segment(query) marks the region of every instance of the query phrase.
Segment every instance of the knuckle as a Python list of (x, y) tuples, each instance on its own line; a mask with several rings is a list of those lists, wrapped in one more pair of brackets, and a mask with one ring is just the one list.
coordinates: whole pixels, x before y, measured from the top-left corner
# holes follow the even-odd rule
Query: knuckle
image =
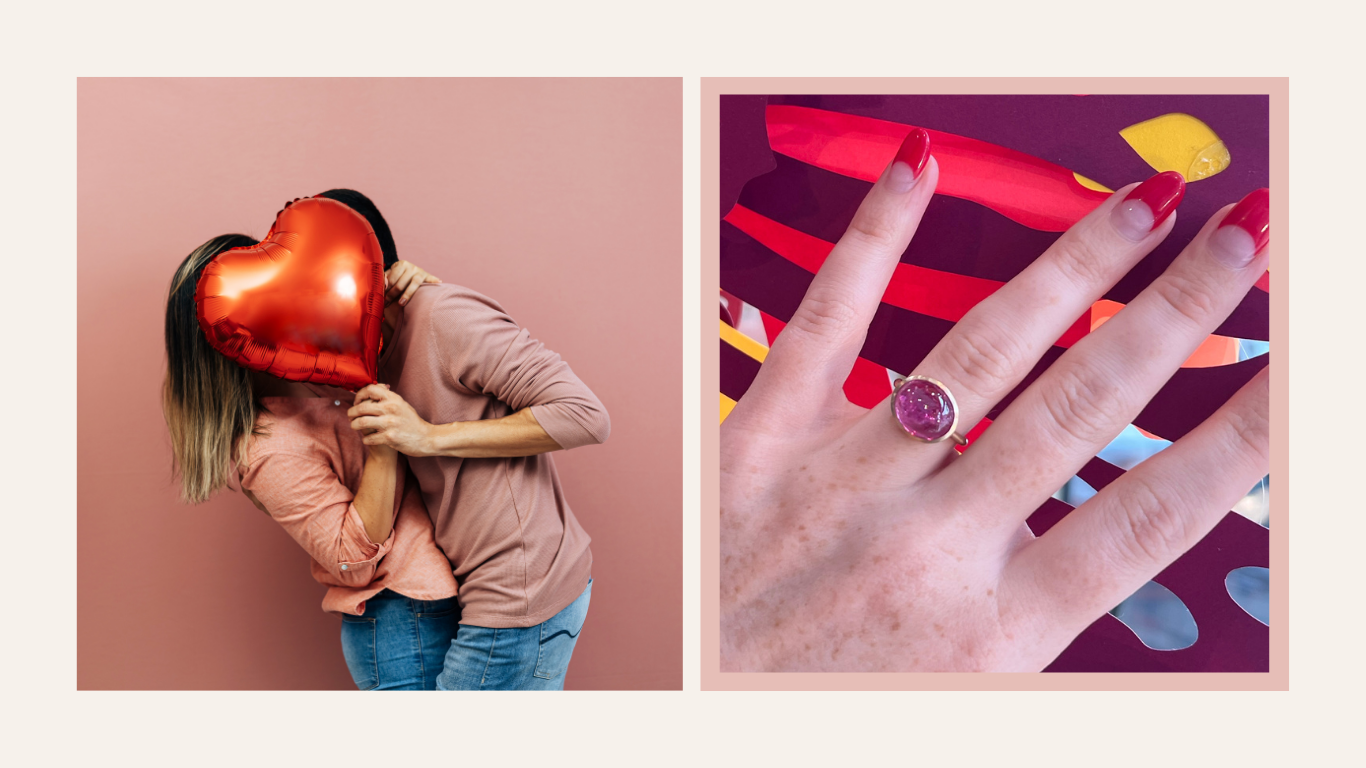
[(860, 209), (855, 216), (846, 232), (847, 237), (881, 251), (895, 246), (898, 238), (898, 229), (894, 222), (887, 217), (878, 213)]
[(820, 338), (843, 337), (858, 331), (859, 312), (849, 301), (836, 298), (822, 298), (806, 296), (785, 330), (796, 330), (800, 335)]
[(1121, 394), (1114, 380), (1097, 371), (1072, 365), (1059, 369), (1040, 390), (1041, 400), (1057, 431), (1064, 437), (1082, 444), (1089, 444), (1108, 441), (1113, 423), (1121, 418)]
[(946, 375), (956, 379), (973, 391), (983, 394), (991, 394), (1003, 389), (1011, 382), (1023, 359), (1023, 351), (1018, 341), (1008, 332), (989, 323), (980, 324), (974, 323), (973, 327), (965, 328), (959, 339), (946, 346)]
[(1163, 494), (1149, 481), (1140, 475), (1131, 474), (1116, 488), (1119, 513), (1113, 517), (1115, 529), (1112, 533), (1121, 557), (1136, 565), (1146, 565), (1156, 562), (1164, 563), (1171, 558), (1172, 553), (1183, 549), (1189, 530), (1186, 516), (1176, 502), (1176, 494)]
[(1050, 261), (1055, 269), (1078, 290), (1088, 290), (1097, 285), (1108, 284), (1105, 255), (1089, 240), (1079, 237), (1064, 237), (1055, 243), (1054, 247), (1048, 251)]
[(1263, 400), (1258, 406), (1250, 409), (1230, 409), (1226, 417), (1229, 428), (1231, 430), (1235, 453), (1251, 457), (1262, 467), (1268, 466), (1270, 461), (1270, 431), (1268, 413)]
[(1151, 288), (1156, 298), (1168, 309), (1194, 326), (1202, 326), (1207, 323), (1216, 310), (1217, 305), (1216, 296), (1209, 285), (1179, 274), (1169, 274), (1163, 276), (1152, 284)]

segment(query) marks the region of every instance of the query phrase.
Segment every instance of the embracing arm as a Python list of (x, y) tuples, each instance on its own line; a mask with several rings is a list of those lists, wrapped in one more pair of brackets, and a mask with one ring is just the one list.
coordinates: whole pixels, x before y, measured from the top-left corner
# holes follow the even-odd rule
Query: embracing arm
[(353, 430), (374, 430), (363, 438), (369, 447), (392, 446), (408, 456), (443, 456), (473, 458), (497, 458), (530, 456), (605, 440), (609, 426), (604, 417), (600, 432), (588, 432), (582, 436), (568, 432), (579, 441), (565, 445), (552, 436), (539, 422), (534, 407), (527, 407), (501, 418), (436, 424), (424, 421), (406, 401), (383, 385), (370, 385), (358, 392), (356, 402), (350, 412)]
[(499, 419), (431, 424), (420, 418), (401, 397), (380, 384), (362, 388), (350, 413), (353, 429), (375, 431), (364, 439), (368, 445), (389, 445), (410, 456), (451, 456), (471, 458), (517, 457), (605, 442), (611, 430), (606, 408), (560, 357), (521, 328), (492, 301), (479, 295), (454, 293), (433, 304), (425, 324), (423, 349), (435, 359), (445, 387), (479, 393), (507, 404), (515, 412)]
[(539, 424), (531, 408), (526, 408), (502, 418), (437, 425), (431, 425), (426, 442), (424, 455), (437, 456), (457, 456), (471, 458), (489, 458), (527, 456), (563, 449)]

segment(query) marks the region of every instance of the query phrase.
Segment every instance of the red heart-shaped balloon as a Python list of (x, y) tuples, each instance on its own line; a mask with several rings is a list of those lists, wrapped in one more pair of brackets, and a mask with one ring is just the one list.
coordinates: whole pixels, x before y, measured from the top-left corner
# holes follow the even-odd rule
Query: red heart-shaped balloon
[(382, 250), (367, 220), (346, 205), (331, 199), (314, 197), (294, 201), (281, 211), (266, 238), (256, 246), (236, 248), (221, 253), (205, 266), (195, 290), (199, 323), (213, 348), (245, 367), (291, 380), (340, 386), (354, 391), (376, 380), (385, 288)]

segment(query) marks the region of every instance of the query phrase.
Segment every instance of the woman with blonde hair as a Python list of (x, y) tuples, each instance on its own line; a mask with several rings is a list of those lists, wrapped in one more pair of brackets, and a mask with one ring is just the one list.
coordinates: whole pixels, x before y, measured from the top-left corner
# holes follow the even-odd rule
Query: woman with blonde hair
[[(390, 446), (366, 446), (346, 415), (355, 397), (345, 390), (286, 380), (245, 369), (216, 351), (202, 332), (196, 315), (195, 288), (204, 266), (224, 250), (258, 243), (245, 235), (221, 235), (199, 246), (180, 264), (170, 285), (165, 322), (167, 369), (163, 390), (163, 410), (172, 440), (174, 466), (185, 502), (201, 503), (236, 479), (246, 497), (280, 524), (311, 556), (313, 578), (328, 587), (322, 609), (341, 616), (342, 653), (359, 689), (433, 689), (459, 621), (456, 584), (449, 561), (434, 541), (431, 521), (404, 459)], [(386, 305), (402, 305), (423, 282), (441, 282), (410, 263), (397, 261), (388, 227), (375, 231), (384, 252), (387, 282)], [(372, 221), (384, 222), (367, 198), (351, 190), (334, 190), (320, 195), (341, 201)]]

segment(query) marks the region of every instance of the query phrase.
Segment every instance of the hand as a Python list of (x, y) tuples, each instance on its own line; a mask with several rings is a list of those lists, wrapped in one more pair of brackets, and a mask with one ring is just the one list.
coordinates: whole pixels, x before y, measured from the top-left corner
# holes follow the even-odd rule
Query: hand
[(368, 446), (386, 446), (406, 455), (417, 457), (433, 455), (430, 449), (433, 426), (418, 416), (413, 407), (383, 384), (371, 384), (357, 392), (355, 402), (348, 412), (352, 429), (362, 432), (364, 443)]
[[(938, 172), (923, 132), (914, 132), (863, 202), (849, 229), (829, 255), (792, 319), (771, 347), (760, 373), (721, 428), (721, 650), (723, 671), (1040, 671), (1080, 633), (1200, 540), (1269, 469), (1267, 370), (1263, 371), (1196, 429), (1112, 483), (1037, 539), (1024, 524), (1030, 514), (1126, 426), (1203, 340), (1228, 316), (1267, 267), (1265, 189), (1215, 214), (1165, 273), (1108, 322), (1079, 341), (1018, 397), (960, 457), (950, 441), (924, 444), (906, 433), (886, 402), (868, 412), (846, 401), (841, 390), (885, 288), (936, 187)], [(964, 316), (913, 372), (942, 381), (957, 400), (959, 432), (966, 432), (1007, 395), (1072, 323), (1171, 231), (1182, 184), (1170, 175), (1158, 175), (1137, 190), (1141, 204), (1125, 198), (1137, 185), (1126, 186), (1073, 227), (1023, 272)]]
[(410, 262), (398, 260), (385, 272), (386, 282), (386, 304), (391, 303), (397, 299), (400, 306), (405, 306), (420, 286), (427, 283), (438, 284), (443, 281)]

